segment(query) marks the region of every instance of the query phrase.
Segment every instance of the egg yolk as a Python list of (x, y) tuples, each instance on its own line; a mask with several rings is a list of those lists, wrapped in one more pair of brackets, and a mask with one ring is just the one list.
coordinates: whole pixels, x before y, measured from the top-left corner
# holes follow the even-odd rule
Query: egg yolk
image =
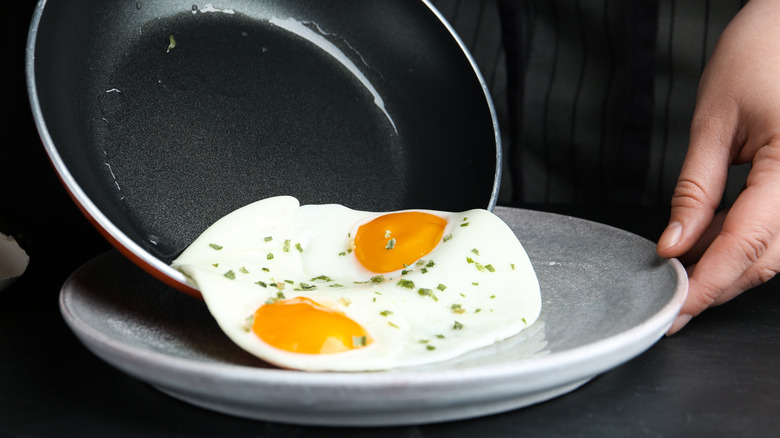
[(387, 273), (410, 266), (420, 258), (429, 253), (436, 247), (441, 240), (447, 221), (440, 217), (432, 214), (420, 212), (399, 212), (382, 215), (359, 227), (356, 233), (354, 241), (354, 251), (359, 262), (370, 271), (377, 273)]
[(323, 306), (304, 296), (262, 305), (255, 313), (251, 330), (266, 343), (277, 348), (291, 352), (311, 354), (323, 354), (336, 353), (363, 347), (370, 344), (371, 340), (363, 327), (342, 313)]

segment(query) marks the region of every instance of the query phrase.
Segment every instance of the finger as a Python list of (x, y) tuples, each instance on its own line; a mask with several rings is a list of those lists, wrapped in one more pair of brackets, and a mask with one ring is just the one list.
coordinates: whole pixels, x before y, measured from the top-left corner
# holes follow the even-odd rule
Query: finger
[(736, 131), (736, 113), (729, 110), (729, 105), (721, 107), (720, 112), (706, 110), (714, 106), (699, 103), (691, 125), (691, 136), (690, 145), (671, 201), (672, 205), (669, 224), (658, 240), (657, 253), (663, 257), (677, 257), (689, 251), (700, 238), (711, 222), (715, 211), (720, 202), (726, 183), (728, 168), (732, 161), (732, 145)]
[(685, 266), (690, 266), (696, 263), (720, 232), (727, 214), (729, 210), (721, 210), (715, 214), (712, 220), (701, 236), (686, 253), (678, 257), (681, 263)]
[(726, 217), (721, 231), (704, 253), (690, 276), (688, 296), (680, 312), (682, 320), (697, 315), (710, 306), (725, 302), (744, 291), (765, 281), (775, 275), (780, 258), (775, 237), (780, 233), (780, 205), (772, 201), (780, 198), (780, 144), (762, 147), (758, 152), (745, 189), (739, 196)]

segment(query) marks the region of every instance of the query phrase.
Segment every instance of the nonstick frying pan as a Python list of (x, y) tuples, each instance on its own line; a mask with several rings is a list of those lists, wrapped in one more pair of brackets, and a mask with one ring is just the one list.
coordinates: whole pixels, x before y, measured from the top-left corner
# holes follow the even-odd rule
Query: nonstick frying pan
[(37, 6), (29, 33), (26, 62), (28, 91), (37, 127), (50, 160), (72, 198), (94, 225), (124, 255), (165, 282), (194, 296), (198, 295), (169, 264), (204, 228), (231, 211), (256, 200), (277, 195), (293, 195), (303, 203), (338, 203), (360, 210), (379, 211), (419, 208), (459, 211), (474, 208), (494, 208), (501, 168), (501, 144), (493, 105), (481, 74), (458, 36), (430, 2), (417, 0), (228, 0), (206, 4), (171, 0), (42, 0)]

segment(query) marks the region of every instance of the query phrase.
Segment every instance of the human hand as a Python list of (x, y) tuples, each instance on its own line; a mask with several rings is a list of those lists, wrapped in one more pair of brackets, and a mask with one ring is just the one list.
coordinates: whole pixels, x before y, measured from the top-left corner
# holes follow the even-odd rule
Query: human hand
[[(678, 257), (698, 261), (687, 266), (689, 277), (689, 290), (687, 298), (668, 334), (676, 333), (694, 317), (709, 307), (724, 303), (743, 292), (772, 278), (780, 269), (780, 228), (780, 2), (773, 0), (750, 0), (725, 29), (701, 78), (691, 129), (689, 148), (673, 195), (670, 222), (658, 241), (657, 252), (664, 257)], [(715, 214), (724, 191), (729, 165), (753, 162), (744, 189), (728, 211)]]

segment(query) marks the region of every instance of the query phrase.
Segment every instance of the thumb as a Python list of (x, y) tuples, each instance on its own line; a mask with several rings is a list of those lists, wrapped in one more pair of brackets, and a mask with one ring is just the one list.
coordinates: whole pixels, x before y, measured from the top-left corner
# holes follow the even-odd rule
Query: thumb
[(731, 162), (731, 145), (733, 141), (735, 123), (730, 123), (729, 118), (717, 117), (697, 109), (691, 125), (690, 144), (672, 198), (669, 224), (659, 238), (656, 252), (663, 257), (679, 257), (691, 249), (709, 227), (722, 196), (726, 183), (728, 169)]

